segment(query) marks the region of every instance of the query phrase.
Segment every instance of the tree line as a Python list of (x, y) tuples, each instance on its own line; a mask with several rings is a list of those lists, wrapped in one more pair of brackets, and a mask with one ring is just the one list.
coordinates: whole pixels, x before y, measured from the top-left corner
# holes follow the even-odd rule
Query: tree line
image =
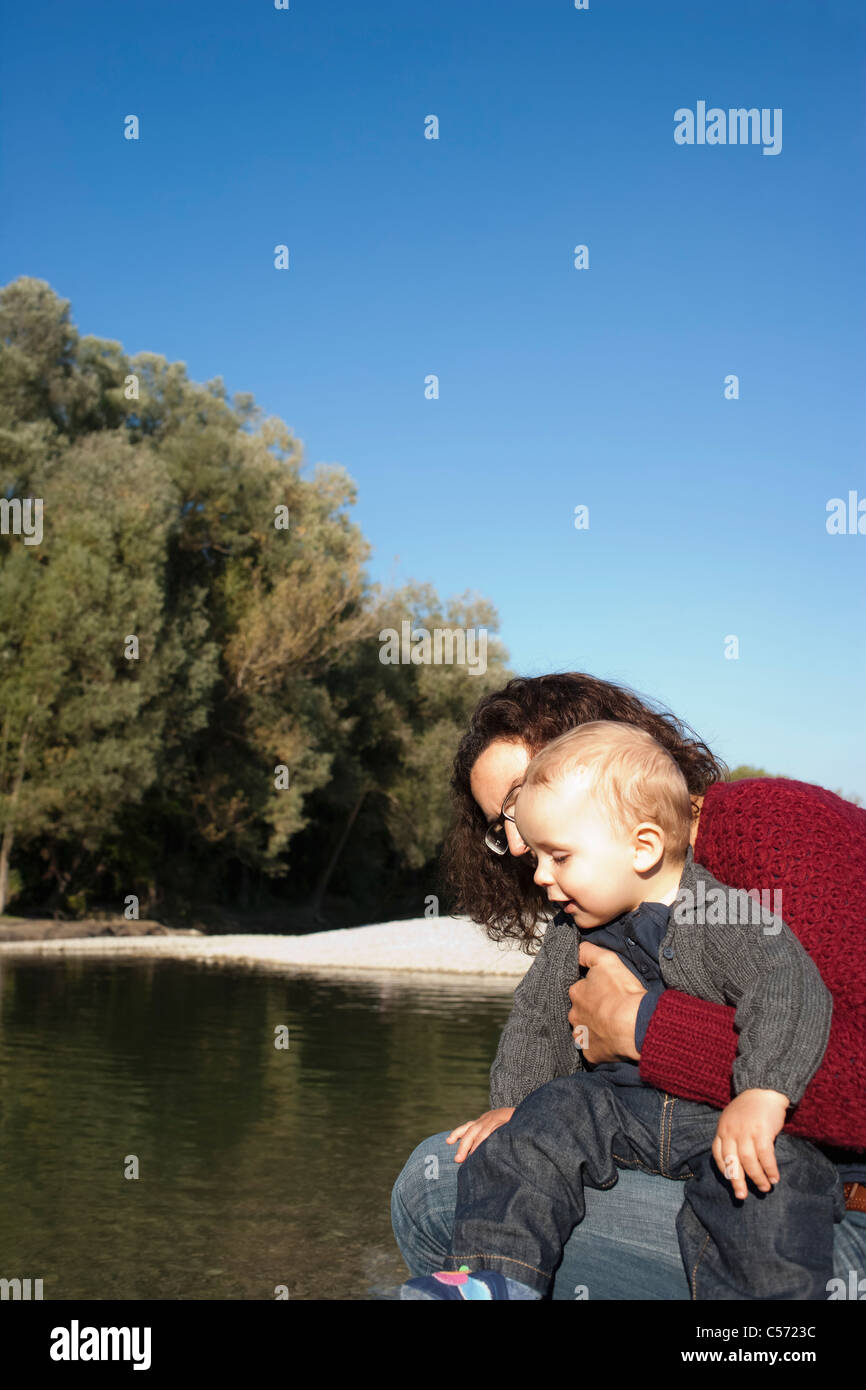
[[(448, 772), (456, 744), (479, 697), (508, 678), (507, 653), (490, 635), (484, 671), (459, 664), (381, 663), (379, 633), (384, 629), (498, 629), (492, 605), (470, 594), (444, 602), (426, 585), (385, 592), (367, 580), (369, 547), (350, 514), (355, 486), (340, 467), (303, 468), (301, 447), (282, 420), (264, 415), (249, 393), (229, 395), (220, 377), (201, 385), (188, 379), (185, 365), (147, 351), (128, 358), (118, 342), (78, 334), (65, 301), (44, 281), (23, 277), (0, 289), (0, 783), (0, 909), (79, 916), (137, 899), (139, 915), (177, 921), (200, 919), (206, 905), (306, 904), (321, 918), (329, 896), (346, 898), (361, 921), (409, 910), (436, 892), (435, 865), (448, 817)], [(22, 533), (22, 499), (41, 499), (40, 535)]]

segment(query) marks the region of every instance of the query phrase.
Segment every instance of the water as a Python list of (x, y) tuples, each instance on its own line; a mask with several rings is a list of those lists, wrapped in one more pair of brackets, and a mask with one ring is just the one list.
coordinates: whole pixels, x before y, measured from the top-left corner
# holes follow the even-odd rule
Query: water
[[(0, 962), (0, 1277), (43, 1278), (45, 1299), (273, 1299), (276, 1285), (286, 1285), (291, 1299), (367, 1298), (370, 1286), (397, 1284), (407, 1275), (390, 1228), (389, 1191), (409, 1152), (429, 1134), (455, 1126), (487, 1109), (488, 1072), (510, 1005), (514, 982), (383, 976), (362, 982), (207, 967), (186, 962), (93, 960), (49, 963), (15, 959)], [(289, 1026), (289, 1050), (275, 1049), (275, 1028)], [(132, 1155), (139, 1161), (138, 1180), (123, 1176)]]

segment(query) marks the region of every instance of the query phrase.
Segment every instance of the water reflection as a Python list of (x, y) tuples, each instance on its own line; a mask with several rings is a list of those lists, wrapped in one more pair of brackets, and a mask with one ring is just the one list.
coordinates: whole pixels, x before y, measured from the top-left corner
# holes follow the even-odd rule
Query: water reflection
[[(515, 983), (466, 977), (382, 976), (359, 980), (156, 960), (15, 960), (5, 962), (0, 977), (0, 1277), (43, 1277), (45, 1298), (271, 1299), (276, 1284), (287, 1284), (292, 1298), (363, 1298), (370, 1283), (398, 1283), (406, 1272), (390, 1234), (389, 1190), (409, 1151), (429, 1133), (456, 1125), (487, 1108), (487, 1077)], [(134, 1154), (140, 1167), (137, 1181), (124, 1178), (124, 1164)], [(289, 1027), (289, 1050), (275, 1049), (276, 1028)]]

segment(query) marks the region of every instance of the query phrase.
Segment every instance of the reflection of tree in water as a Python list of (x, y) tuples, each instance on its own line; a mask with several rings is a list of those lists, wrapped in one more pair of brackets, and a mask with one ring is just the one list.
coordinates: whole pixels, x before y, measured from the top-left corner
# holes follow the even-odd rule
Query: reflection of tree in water
[[(423, 978), (356, 981), (199, 967), (187, 963), (76, 961), (61, 964), (6, 963), (0, 976), (0, 1158), (4, 1175), (0, 1209), (5, 1249), (48, 1280), (45, 1297), (273, 1298), (274, 1284), (289, 1283), (292, 1297), (362, 1297), (370, 1285), (394, 1283), (404, 1272), (390, 1232), (390, 1187), (412, 1149), (427, 1136), (486, 1109), (488, 1071), (510, 1003), (510, 989), (455, 981), (444, 988)], [(131, 1152), (141, 1160), (140, 1181), (123, 1180), (122, 1159)], [(274, 1028), (288, 1024), (290, 1050), (274, 1048)]]
[[(297, 1083), (303, 1093), (309, 1080), (321, 1096), (321, 1106), (355, 1135), (364, 1136), (365, 1126), (381, 1122), (392, 1128), (392, 1117), (408, 1105), (416, 1115), (421, 1107), (429, 1114), (431, 1124), (457, 1124), (448, 1108), (456, 1086), (465, 1096), (468, 1083), (481, 1109), (487, 1106), (487, 1077), (510, 1004), (510, 991), (498, 987), (456, 985), (437, 989), (419, 977), (411, 984), (395, 985), (388, 981), (342, 983), (338, 980), (297, 982), (309, 1006), (296, 1042), (291, 1042), (299, 1064)], [(346, 1041), (338, 1048), (333, 1047), (335, 1031)], [(324, 1080), (335, 1083), (321, 1088)]]
[[(153, 1156), (163, 1171), (181, 1150), (210, 1166), (219, 1150), (230, 1150), (262, 1112), (267, 1056), (266, 1035), (268, 1003), (265, 993), (245, 977), (206, 973), (177, 962), (114, 963), (73, 961), (58, 968), (23, 965), (4, 971), (2, 1029), (5, 1040), (31, 1034), (40, 1052), (50, 1055), (51, 1064), (30, 1074), (31, 1085), (56, 1117), (73, 1119), (82, 1093), (88, 1095), (87, 1130), (92, 1139), (104, 1133), (107, 1151), (115, 1154), (123, 1134), (142, 1134), (145, 1110), (148, 1141), (159, 1138)], [(214, 1093), (222, 1098), (218, 1109), (211, 1104)], [(86, 1056), (86, 1072), (80, 1069), (80, 1057)]]

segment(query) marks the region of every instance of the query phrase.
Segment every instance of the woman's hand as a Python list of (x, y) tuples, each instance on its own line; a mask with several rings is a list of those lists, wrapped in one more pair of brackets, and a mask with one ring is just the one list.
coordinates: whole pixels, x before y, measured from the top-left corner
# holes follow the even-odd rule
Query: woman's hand
[(454, 1129), (447, 1137), (446, 1142), (450, 1144), (461, 1140), (455, 1156), (455, 1162), (461, 1162), (495, 1130), (509, 1121), (514, 1113), (514, 1107), (503, 1107), (487, 1112), (477, 1119), (463, 1124)]
[(635, 976), (614, 951), (581, 940), (579, 951), (580, 964), (589, 967), (588, 975), (571, 986), (569, 993), (573, 1006), (568, 1016), (572, 1029), (583, 1028), (589, 1040), (581, 1049), (585, 1059), (591, 1064), (621, 1060), (639, 1061), (640, 1055), (635, 1046), (635, 1026), (640, 1002), (646, 991)]

